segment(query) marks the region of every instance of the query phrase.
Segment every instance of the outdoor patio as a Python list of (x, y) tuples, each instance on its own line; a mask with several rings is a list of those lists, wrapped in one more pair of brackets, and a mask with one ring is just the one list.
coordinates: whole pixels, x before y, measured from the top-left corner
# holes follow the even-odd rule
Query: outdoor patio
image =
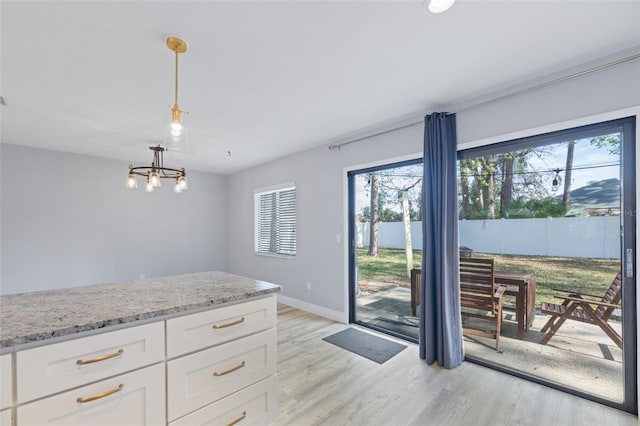
[[(464, 338), (466, 354), (556, 382), (618, 402), (622, 401), (623, 392), (622, 385), (623, 370), (622, 359), (622, 352), (599, 327), (574, 321), (567, 321), (547, 345), (538, 344), (544, 334), (539, 331), (548, 318), (538, 312), (532, 326), (526, 333), (523, 340), (517, 339), (517, 325), (512, 311), (505, 311), (499, 351), (495, 351), (495, 341), (489, 338), (470, 336)], [(358, 318), (362, 321), (417, 338), (419, 319), (411, 314), (410, 289), (391, 284), (364, 281), (360, 283), (357, 305)], [(610, 320), (610, 324), (620, 333), (621, 322)]]

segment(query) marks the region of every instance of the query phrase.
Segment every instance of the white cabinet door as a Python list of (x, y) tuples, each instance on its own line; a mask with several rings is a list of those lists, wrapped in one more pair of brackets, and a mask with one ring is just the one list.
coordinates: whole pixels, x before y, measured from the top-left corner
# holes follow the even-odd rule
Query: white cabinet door
[(277, 311), (275, 295), (265, 298), (175, 318), (167, 320), (167, 357), (171, 358), (194, 351), (217, 345), (275, 327), (277, 322)]
[(159, 364), (66, 392), (18, 407), (17, 412), (17, 426), (40, 425), (76, 425), (89, 426), (102, 425), (106, 426), (123, 425), (131, 426), (138, 425), (165, 425), (164, 364)]
[(129, 371), (164, 360), (164, 321), (129, 328), (44, 346), (17, 352), (16, 364), (17, 378), (17, 402), (22, 403)]
[(170, 423), (170, 426), (205, 426), (238, 424), (244, 425), (267, 425), (274, 419), (277, 413), (278, 396), (277, 377), (272, 376), (264, 380), (216, 402), (208, 405), (197, 411)]
[(277, 335), (275, 328), (266, 331), (190, 355), (169, 361), (167, 372), (168, 420), (171, 421), (276, 373)]
[(12, 365), (11, 354), (5, 354), (0, 356), (0, 410), (10, 407), (12, 402)]

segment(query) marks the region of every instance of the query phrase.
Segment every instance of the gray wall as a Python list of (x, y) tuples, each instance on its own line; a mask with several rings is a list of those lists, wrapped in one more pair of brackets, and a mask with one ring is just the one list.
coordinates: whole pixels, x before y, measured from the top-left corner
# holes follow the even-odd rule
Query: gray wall
[[(291, 156), (229, 177), (229, 229), (233, 230), (228, 242), (229, 272), (245, 274), (284, 285), (283, 295), (301, 302), (300, 307), (308, 308), (318, 307), (317, 314), (330, 310), (346, 319), (346, 272), (345, 245), (336, 242), (336, 234), (345, 232), (346, 220), (344, 169), (422, 151), (423, 126), (418, 125), (375, 137), (343, 147), (341, 151), (329, 151), (326, 146)], [(465, 111), (456, 115), (460, 148), (476, 145), (478, 140), (615, 110), (640, 105), (640, 60), (631, 62), (533, 92)], [(297, 186), (298, 254), (295, 260), (281, 259), (256, 256), (253, 252), (253, 190), (260, 187), (294, 180)], [(311, 290), (306, 288), (310, 280)]]
[(129, 164), (121, 161), (4, 144), (0, 144), (1, 254), (0, 293), (4, 294), (136, 279), (142, 274), (149, 277), (209, 270), (225, 270), (227, 261), (225, 245), (227, 237), (226, 233), (227, 211), (225, 207), (227, 178), (219, 175), (194, 172), (189, 172), (190, 190), (177, 195), (168, 181), (158, 191), (148, 194), (140, 187), (133, 192), (123, 187)]
[[(230, 177), (228, 189), (230, 194), (228, 207), (229, 229), (233, 230), (228, 242), (229, 271), (277, 283), (284, 286), (283, 295), (339, 312), (344, 312), (344, 239), (345, 209), (343, 186), (344, 167), (421, 151), (422, 131), (417, 125), (385, 136), (381, 136), (374, 141), (346, 146), (339, 151), (329, 151), (326, 146), (275, 161), (265, 165)], [(253, 191), (258, 188), (292, 181), (296, 183), (297, 209), (297, 255), (295, 259), (283, 259), (255, 255), (253, 245), (253, 208)], [(307, 282), (311, 282), (311, 289), (307, 291)], [(342, 242), (336, 242), (338, 233)]]

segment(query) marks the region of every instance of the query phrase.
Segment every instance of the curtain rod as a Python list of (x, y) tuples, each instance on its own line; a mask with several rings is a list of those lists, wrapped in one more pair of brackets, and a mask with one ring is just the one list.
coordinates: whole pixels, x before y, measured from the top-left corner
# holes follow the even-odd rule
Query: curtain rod
[[(480, 107), (492, 103), (509, 98), (535, 91), (566, 81), (627, 62), (635, 60), (640, 58), (640, 53), (581, 71), (562, 77), (542, 83), (523, 89), (503, 95), (484, 101), (460, 108), (456, 113)], [(425, 121), (421, 120), (399, 126), (337, 144), (328, 145), (328, 150), (340, 150), (343, 146), (388, 133), (423, 123)]]

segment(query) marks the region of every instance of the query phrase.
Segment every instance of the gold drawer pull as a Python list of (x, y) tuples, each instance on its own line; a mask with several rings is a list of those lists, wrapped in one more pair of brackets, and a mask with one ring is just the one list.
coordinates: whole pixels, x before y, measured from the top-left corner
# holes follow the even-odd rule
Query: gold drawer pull
[(118, 388), (103, 392), (104, 393), (96, 394), (96, 395), (84, 398), (85, 397), (78, 397), (77, 400), (78, 403), (85, 403), (101, 399), (116, 393), (120, 391), (124, 388), (125, 384), (119, 384)]
[(111, 354), (110, 354), (99, 356), (91, 359), (85, 360), (77, 360), (76, 363), (78, 365), (84, 365), (103, 361), (122, 355), (124, 351), (125, 350), (121, 349), (116, 352)]
[(244, 367), (245, 365), (245, 361), (241, 361), (243, 362), (239, 365), (230, 369), (219, 373), (220, 372), (214, 372), (213, 375), (217, 377), (226, 375), (238, 370)]
[(246, 411), (243, 411), (242, 415), (240, 417), (233, 421), (227, 424), (226, 426), (233, 426), (241, 421), (246, 418), (247, 414)]
[(218, 325), (213, 325), (213, 329), (221, 329), (229, 327), (243, 323), (245, 321), (245, 317), (243, 317), (240, 319), (226, 324)]

